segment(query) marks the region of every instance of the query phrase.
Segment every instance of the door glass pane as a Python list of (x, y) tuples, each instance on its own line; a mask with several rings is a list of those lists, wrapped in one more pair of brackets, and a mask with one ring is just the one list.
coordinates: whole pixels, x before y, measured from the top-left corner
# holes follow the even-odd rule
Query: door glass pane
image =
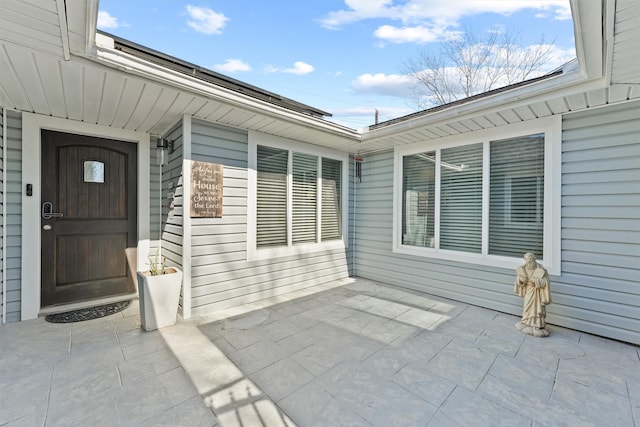
[(340, 192), (342, 183), (341, 178), (342, 162), (334, 159), (322, 158), (321, 164), (322, 170), (322, 201), (321, 224), (321, 241), (341, 239), (342, 235), (341, 224), (341, 194)]
[(444, 249), (476, 253), (481, 253), (482, 225), (482, 159), (483, 145), (475, 144), (444, 149), (441, 152), (441, 179), (440, 248)]
[(318, 157), (310, 155), (298, 153), (293, 153), (292, 164), (293, 192), (292, 239), (294, 244), (307, 243), (314, 243), (317, 239), (317, 190), (318, 168)]
[(287, 245), (287, 185), (288, 151), (269, 147), (257, 146), (257, 212), (256, 237), (257, 247), (282, 246)]
[(434, 247), (435, 189), (435, 151), (403, 156), (403, 190), (402, 219), (402, 244), (423, 247)]
[(494, 255), (515, 256), (519, 257), (528, 252), (534, 252), (539, 258), (543, 257), (544, 170), (544, 134), (538, 134), (524, 137), (490, 142), (491, 161), (490, 187), (489, 253)]

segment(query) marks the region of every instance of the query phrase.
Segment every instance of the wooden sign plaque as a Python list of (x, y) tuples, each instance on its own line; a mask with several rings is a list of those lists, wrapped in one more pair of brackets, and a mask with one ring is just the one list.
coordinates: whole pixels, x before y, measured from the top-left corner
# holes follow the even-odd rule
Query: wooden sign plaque
[(191, 187), (190, 216), (197, 218), (222, 218), (223, 194), (223, 165), (198, 161), (191, 161)]

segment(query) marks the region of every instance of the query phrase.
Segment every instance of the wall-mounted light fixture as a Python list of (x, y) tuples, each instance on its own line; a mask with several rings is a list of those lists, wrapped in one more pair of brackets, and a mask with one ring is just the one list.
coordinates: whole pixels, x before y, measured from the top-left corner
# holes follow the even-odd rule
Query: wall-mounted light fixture
[(156, 144), (156, 148), (158, 152), (158, 164), (163, 165), (166, 163), (168, 154), (171, 154), (175, 151), (174, 146), (174, 141), (169, 140), (165, 138), (158, 138)]

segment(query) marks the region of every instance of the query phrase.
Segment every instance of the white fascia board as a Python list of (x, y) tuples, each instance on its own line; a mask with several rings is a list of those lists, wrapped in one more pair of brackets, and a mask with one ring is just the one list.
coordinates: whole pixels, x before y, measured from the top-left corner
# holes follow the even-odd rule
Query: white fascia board
[[(571, 0), (570, 4), (574, 23), (574, 33), (576, 48), (576, 52), (580, 65), (581, 71), (587, 79), (597, 78), (603, 76), (604, 54), (604, 39), (605, 25), (603, 3), (602, 1), (597, 1)], [(614, 1), (608, 1), (610, 5)]]
[(100, 46), (96, 49), (95, 56), (86, 56), (91, 60), (123, 71), (127, 73), (135, 75), (209, 98), (217, 100), (234, 106), (268, 115), (288, 122), (340, 136), (352, 140), (360, 140), (360, 135), (358, 131), (347, 127), (319, 119), (265, 102), (183, 74), (118, 51), (105, 48), (105, 40), (101, 40)]

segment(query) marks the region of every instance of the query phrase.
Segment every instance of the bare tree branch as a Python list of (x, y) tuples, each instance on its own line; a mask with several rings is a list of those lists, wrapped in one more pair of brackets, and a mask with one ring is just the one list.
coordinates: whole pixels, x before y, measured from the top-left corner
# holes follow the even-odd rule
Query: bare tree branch
[(520, 33), (505, 32), (501, 35), (496, 32), (488, 32), (484, 38), (480, 38), (474, 31), (465, 30), (456, 37), (445, 40), (437, 54), (433, 54), (425, 49), (419, 52), (418, 56), (406, 62), (403, 67), (403, 72), (415, 80), (414, 95), (412, 101), (418, 108), (427, 108), (443, 104), (501, 87), (537, 76), (546, 63), (551, 59), (552, 44), (545, 44), (543, 37), (538, 44), (523, 48), (519, 46)]

